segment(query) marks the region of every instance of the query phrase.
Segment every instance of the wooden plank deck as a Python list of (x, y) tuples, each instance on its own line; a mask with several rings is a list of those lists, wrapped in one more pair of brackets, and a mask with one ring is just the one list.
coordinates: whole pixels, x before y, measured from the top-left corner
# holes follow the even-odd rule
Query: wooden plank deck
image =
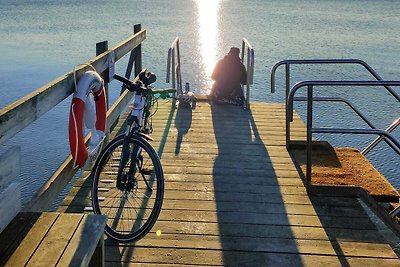
[(101, 215), (46, 212), (42, 213), (23, 212), (17, 215), (0, 236), (0, 266), (103, 266), (104, 262), (104, 250), (103, 233), (106, 222), (106, 217)]
[[(217, 106), (201, 101), (195, 110), (183, 109), (173, 110), (170, 103), (160, 103), (159, 109), (153, 120), (154, 127), (153, 144), (160, 154), (165, 174), (165, 192), (163, 208), (158, 221), (149, 234), (143, 239), (130, 245), (118, 245), (106, 239), (105, 256), (106, 266), (218, 266), (222, 265), (237, 266), (381, 266), (400, 266), (400, 261), (391, 248), (381, 236), (357, 199), (345, 197), (323, 197), (309, 196), (285, 146), (285, 112), (283, 104), (271, 103), (252, 103), (250, 112), (234, 106), (222, 105)], [(62, 212), (83, 212), (86, 205), (90, 207), (89, 193), (91, 180), (82, 178), (76, 184), (58, 210)], [(304, 125), (297, 115), (292, 126), (292, 139), (305, 139)], [(154, 233), (158, 230), (162, 231), (160, 238)]]

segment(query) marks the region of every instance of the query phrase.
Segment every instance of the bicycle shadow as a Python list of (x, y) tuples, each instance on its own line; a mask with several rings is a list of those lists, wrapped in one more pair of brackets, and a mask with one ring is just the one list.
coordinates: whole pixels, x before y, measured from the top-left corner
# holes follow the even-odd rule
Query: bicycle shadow
[[(132, 242), (127, 244), (120, 243), (110, 238), (105, 239), (106, 255), (106, 260), (110, 260), (107, 257), (110, 255), (112, 259), (112, 266), (130, 266), (130, 262), (135, 252), (135, 246), (136, 242)], [(165, 122), (164, 129), (161, 136), (160, 141), (159, 147), (153, 147), (156, 149), (158, 156), (162, 159), (163, 154), (167, 144), (167, 140), (172, 126), (174, 114), (176, 118), (179, 115), (174, 113), (177, 112), (174, 102), (168, 112), (168, 116)], [(126, 123), (125, 121), (123, 125), (119, 131), (124, 131), (124, 127)], [(118, 259), (117, 262), (113, 260)]]
[[(217, 146), (217, 157), (214, 163), (213, 172), (213, 178), (216, 208), (216, 215), (218, 219), (219, 236), (223, 255), (224, 265), (249, 266), (302, 266), (302, 261), (300, 257), (294, 235), (291, 230), (283, 196), (272, 160), (260, 135), (257, 123), (251, 111), (246, 111), (237, 106), (225, 105), (211, 105), (212, 120)], [(282, 258), (282, 252), (289, 252)], [(266, 126), (262, 125), (264, 132)], [(288, 250), (283, 251), (279, 247)]]

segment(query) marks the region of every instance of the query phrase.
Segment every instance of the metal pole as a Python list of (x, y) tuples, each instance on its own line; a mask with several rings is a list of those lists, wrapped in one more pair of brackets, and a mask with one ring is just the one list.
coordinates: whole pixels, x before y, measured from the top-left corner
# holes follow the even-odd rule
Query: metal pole
[(180, 53), (179, 42), (179, 38), (176, 43), (177, 54), (178, 68), (179, 73), (177, 75), (179, 76), (177, 77), (178, 79), (179, 88), (180, 94), (184, 93), (182, 91), (182, 83), (181, 70)]
[(290, 67), (289, 63), (287, 63), (285, 64), (286, 76), (286, 82), (285, 80), (286, 92), (285, 98), (287, 101), (289, 93), (290, 89)]
[(313, 89), (312, 85), (308, 85), (307, 100), (307, 132), (306, 151), (307, 155), (306, 168), (306, 185), (308, 188), (311, 184), (312, 159), (312, 124), (313, 104), (312, 98), (313, 96)]
[(172, 87), (175, 88), (176, 88), (176, 81), (175, 74), (176, 76), (175, 61), (175, 46), (172, 50)]
[(242, 63), (244, 63), (244, 58), (245, 54), (244, 50), (245, 52), (245, 42), (243, 38), (242, 43), (241, 58)]
[(286, 146), (289, 151), (290, 145), (290, 128), (289, 111), (290, 113), (289, 104), (289, 99), (287, 99), (286, 104), (286, 119), (285, 117), (286, 121)]
[(168, 49), (167, 64), (167, 69), (166, 82), (169, 83), (170, 81), (171, 65), (172, 52), (172, 48), (170, 48)]
[(246, 86), (246, 105), (247, 109), (250, 109), (250, 77), (251, 73), (250, 62), (250, 48), (247, 48), (247, 65)]
[[(377, 145), (383, 140), (384, 140), (384, 136), (379, 136), (370, 143), (365, 149), (360, 152), (364, 155), (365, 155), (368, 153)], [(393, 122), (389, 127), (385, 129), (386, 132), (391, 133), (399, 124), (400, 126), (400, 118), (399, 118)]]

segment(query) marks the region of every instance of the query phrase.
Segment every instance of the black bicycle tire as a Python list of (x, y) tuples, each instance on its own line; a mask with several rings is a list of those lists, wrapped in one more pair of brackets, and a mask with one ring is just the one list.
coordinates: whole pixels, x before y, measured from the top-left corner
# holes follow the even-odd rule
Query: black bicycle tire
[[(138, 135), (131, 136), (130, 142), (136, 142), (149, 154), (156, 172), (157, 186), (156, 199), (153, 208), (149, 217), (142, 227), (136, 231), (125, 234), (118, 233), (106, 224), (105, 231), (106, 235), (116, 241), (122, 243), (127, 243), (141, 239), (151, 230), (157, 220), (160, 213), (163, 201), (164, 189), (164, 179), (162, 165), (157, 153), (148, 141)], [(91, 195), (92, 193), (92, 206), (95, 214), (101, 214), (98, 196), (99, 174), (99, 170), (102, 170), (103, 165), (108, 155), (118, 147), (124, 140), (124, 135), (120, 135), (115, 138), (102, 150), (92, 171), (92, 178), (93, 176)]]

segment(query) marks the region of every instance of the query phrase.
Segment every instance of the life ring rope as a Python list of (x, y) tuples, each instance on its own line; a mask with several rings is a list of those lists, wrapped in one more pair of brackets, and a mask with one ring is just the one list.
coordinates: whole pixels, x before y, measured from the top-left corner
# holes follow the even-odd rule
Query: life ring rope
[(78, 131), (76, 122), (76, 118), (75, 114), (74, 109), (75, 104), (72, 104), (71, 109), (71, 111), (75, 127), (75, 134), (76, 138), (75, 143), (76, 141), (75, 148), (75, 155), (72, 157), (74, 158), (73, 169), (75, 169), (79, 167), (79, 166), (76, 165), (77, 156), (78, 150)]

